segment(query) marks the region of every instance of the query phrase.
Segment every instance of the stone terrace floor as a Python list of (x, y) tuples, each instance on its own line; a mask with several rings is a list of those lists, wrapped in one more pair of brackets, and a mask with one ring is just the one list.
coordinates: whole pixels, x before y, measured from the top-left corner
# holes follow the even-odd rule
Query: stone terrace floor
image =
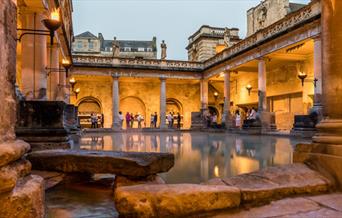
[(263, 206), (248, 208), (243, 208), (230, 212), (223, 212), (218, 214), (210, 217), (219, 218), (243, 218), (245, 217), (252, 218), (256, 217), (261, 218), (278, 217), (285, 218), (296, 218), (294, 217), (303, 218), (337, 218), (342, 217), (342, 193), (334, 193), (330, 194), (321, 195), (313, 196), (307, 196), (291, 198), (282, 199), (282, 200), (273, 201), (269, 204)]

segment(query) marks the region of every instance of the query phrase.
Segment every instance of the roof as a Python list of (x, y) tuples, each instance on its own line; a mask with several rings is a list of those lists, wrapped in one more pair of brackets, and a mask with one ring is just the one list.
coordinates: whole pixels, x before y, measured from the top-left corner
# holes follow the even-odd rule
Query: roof
[(291, 3), (290, 3), (289, 7), (290, 5), (290, 11), (293, 12), (294, 12), (306, 6), (305, 4)]
[[(153, 48), (154, 46), (154, 41), (145, 41), (127, 40), (117, 40), (120, 48), (126, 47), (135, 48)], [(112, 44), (113, 40), (104, 40), (102, 48), (111, 47), (112, 47)]]
[(75, 38), (81, 37), (84, 38), (90, 38), (97, 39), (97, 37), (95, 35), (88, 31), (84, 32), (80, 34), (75, 36)]

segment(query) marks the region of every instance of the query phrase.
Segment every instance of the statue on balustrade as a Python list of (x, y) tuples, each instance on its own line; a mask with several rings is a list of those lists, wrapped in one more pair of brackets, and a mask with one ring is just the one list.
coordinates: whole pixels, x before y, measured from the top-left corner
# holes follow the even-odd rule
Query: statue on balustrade
[(166, 49), (167, 51), (167, 46), (164, 40), (162, 40), (161, 47), (161, 59), (164, 60), (165, 60), (167, 56)]
[(120, 52), (120, 48), (119, 43), (116, 38), (115, 36), (114, 39), (112, 43), (112, 47), (113, 57), (119, 57)]

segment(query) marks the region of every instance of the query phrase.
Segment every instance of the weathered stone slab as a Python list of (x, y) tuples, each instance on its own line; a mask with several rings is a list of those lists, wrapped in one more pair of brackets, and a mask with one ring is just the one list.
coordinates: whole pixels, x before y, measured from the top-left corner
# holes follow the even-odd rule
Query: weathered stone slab
[(334, 210), (338, 211), (342, 213), (342, 193), (335, 193), (331, 194), (322, 195), (310, 197), (307, 198), (318, 203), (319, 204), (324, 206), (325, 207), (330, 208)]
[(272, 199), (289, 196), (295, 194), (313, 194), (326, 192), (331, 188), (332, 184), (329, 180), (321, 175), (317, 172), (312, 170), (303, 164), (293, 164), (289, 165), (273, 167), (269, 167), (262, 170), (225, 179), (223, 179), (223, 182), (232, 186), (236, 186), (241, 190), (242, 196), (242, 201), (247, 202), (251, 202), (256, 200), (261, 201), (263, 200), (268, 201)]
[(19, 180), (16, 187), (10, 192), (4, 194), (0, 194), (0, 217), (4, 217), (8, 218), (12, 217), (19, 218), (43, 218), (45, 213), (44, 200), (45, 196), (43, 179), (38, 176), (31, 175), (26, 177)]
[(35, 170), (39, 170), (58, 171), (68, 173), (109, 173), (133, 178), (144, 177), (167, 171), (173, 167), (174, 163), (174, 155), (169, 153), (154, 153), (132, 152), (93, 151), (79, 150), (80, 151), (72, 150), (47, 150), (45, 151), (39, 151), (30, 153), (27, 158), (30, 160)]
[(152, 184), (165, 184), (165, 182), (160, 176), (156, 175), (152, 175), (145, 178), (139, 179), (130, 179), (126, 177), (118, 176), (116, 176), (114, 182), (114, 187), (128, 186), (141, 185), (143, 184), (147, 185)]
[(48, 171), (40, 171), (34, 170), (30, 172), (33, 175), (37, 175), (43, 178), (45, 183), (45, 190), (49, 189), (55, 186), (61, 182), (62, 182), (65, 176), (65, 174), (64, 173)]
[(176, 184), (168, 185), (143, 185), (119, 187), (115, 192), (115, 205), (121, 217), (137, 217), (141, 218), (148, 217), (180, 217), (195, 213), (208, 212), (223, 209), (233, 208), (239, 206), (240, 202), (240, 192), (237, 188), (226, 186), (212, 186), (188, 184)]
[(0, 145), (0, 167), (5, 165), (13, 161), (20, 159), (23, 155), (29, 151), (30, 147), (30, 145), (29, 144), (25, 142), (20, 140), (16, 140), (16, 141), (9, 142), (5, 142), (1, 144)]
[(25, 160), (21, 160), (14, 162), (9, 165), (4, 166), (0, 168), (0, 193), (7, 192), (11, 191), (15, 186), (19, 178), (25, 176), (29, 174), (31, 170), (31, 165), (29, 161)]

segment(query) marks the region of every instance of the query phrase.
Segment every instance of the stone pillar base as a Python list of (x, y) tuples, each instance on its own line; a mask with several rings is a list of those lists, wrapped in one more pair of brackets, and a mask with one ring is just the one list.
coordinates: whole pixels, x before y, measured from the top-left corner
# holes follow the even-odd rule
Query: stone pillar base
[(266, 112), (264, 111), (259, 113), (259, 117), (261, 124), (261, 133), (266, 133), (270, 131), (275, 131), (276, 129), (275, 121), (275, 117), (274, 113), (270, 112)]

